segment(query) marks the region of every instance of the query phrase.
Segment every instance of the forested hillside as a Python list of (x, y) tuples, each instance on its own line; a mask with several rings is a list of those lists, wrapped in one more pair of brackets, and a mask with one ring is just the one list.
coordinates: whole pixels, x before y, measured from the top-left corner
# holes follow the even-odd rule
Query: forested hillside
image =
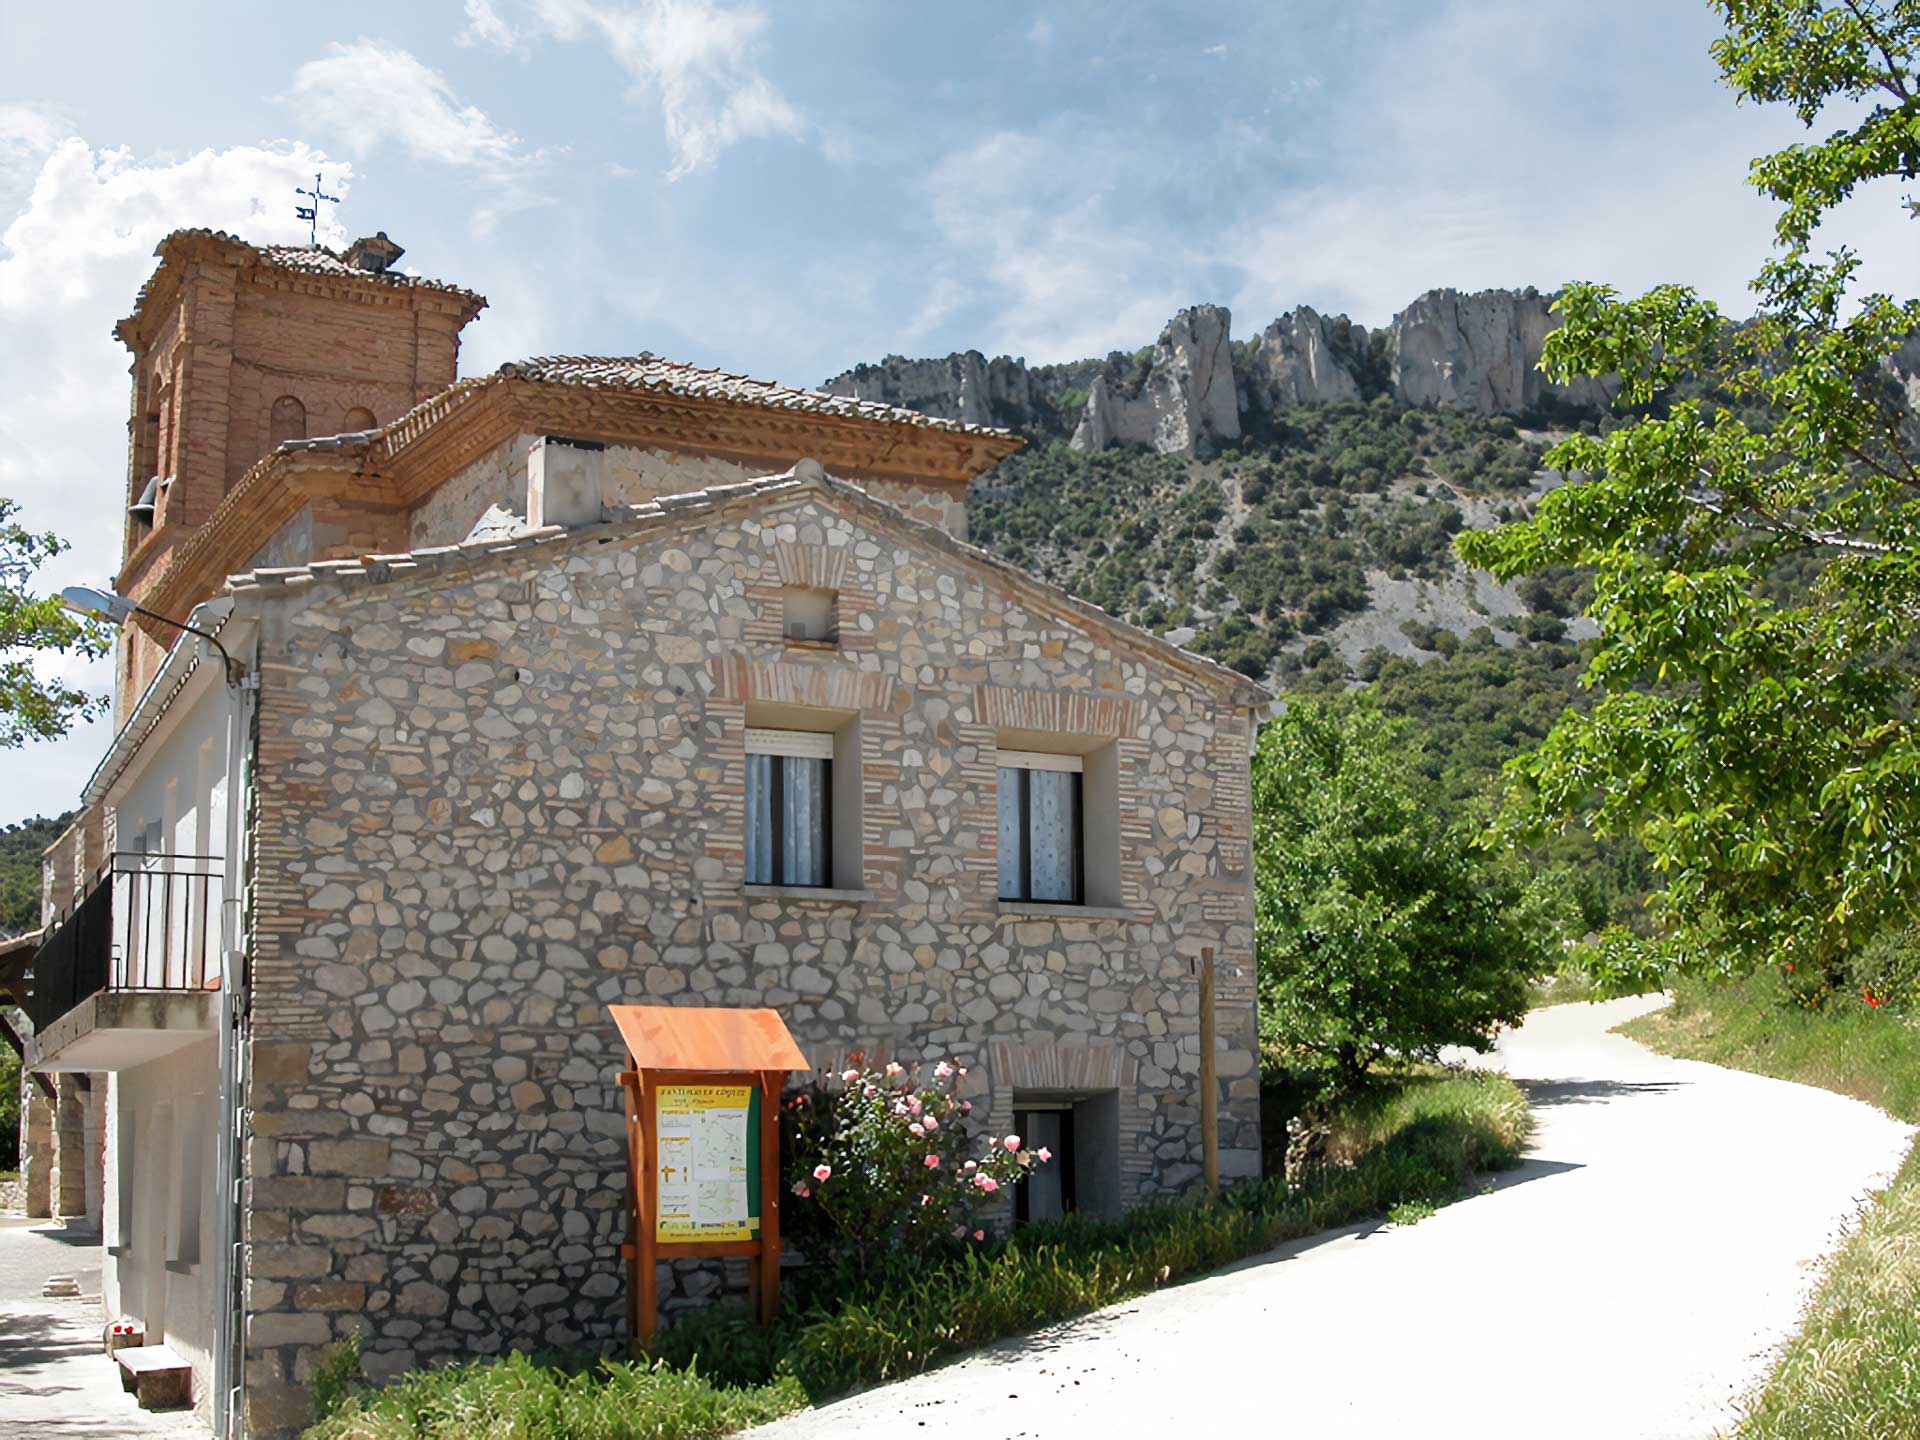
[(42, 852), (63, 832), (73, 818), (72, 813), (54, 818), (36, 818), (0, 828), (0, 937), (10, 937), (38, 927), (40, 918)]

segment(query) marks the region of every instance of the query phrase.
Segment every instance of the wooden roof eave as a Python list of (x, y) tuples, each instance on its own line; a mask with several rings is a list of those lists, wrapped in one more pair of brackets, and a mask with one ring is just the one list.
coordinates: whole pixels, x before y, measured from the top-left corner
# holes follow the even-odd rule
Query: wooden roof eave
[(679, 396), (666, 391), (504, 378), (476, 386), (463, 403), (392, 451), (388, 464), (407, 503), (415, 503), (499, 444), (521, 433), (562, 433), (614, 443), (713, 454), (750, 466), (783, 467), (799, 457), (815, 458), (835, 474), (937, 484), (961, 495), (971, 478), (1023, 446), (1020, 436), (944, 430), (859, 417), (755, 405), (737, 400)]
[[(218, 591), (228, 576), (244, 569), (248, 560), (318, 495), (363, 493), (362, 486), (391, 489), (391, 481), (365, 466), (365, 449), (329, 451), (274, 451), (254, 464), (193, 535), (174, 547), (161, 574), (143, 602), (147, 608), (169, 615), (183, 614)], [(164, 624), (136, 615), (134, 622), (155, 639), (170, 643), (176, 632)]]

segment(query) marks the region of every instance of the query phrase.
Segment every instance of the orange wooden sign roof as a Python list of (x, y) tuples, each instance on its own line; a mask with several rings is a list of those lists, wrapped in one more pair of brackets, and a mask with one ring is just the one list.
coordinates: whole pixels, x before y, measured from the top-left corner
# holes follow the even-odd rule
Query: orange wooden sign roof
[(811, 1068), (776, 1010), (711, 1007), (615, 1005), (608, 1009), (638, 1070), (735, 1072), (777, 1070), (786, 1072)]

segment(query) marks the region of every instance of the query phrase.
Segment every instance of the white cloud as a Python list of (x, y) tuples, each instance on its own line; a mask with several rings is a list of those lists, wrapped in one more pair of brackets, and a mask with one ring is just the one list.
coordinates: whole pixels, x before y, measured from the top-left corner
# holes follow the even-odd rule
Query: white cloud
[(288, 98), (297, 105), (304, 123), (328, 130), (356, 155), (367, 155), (390, 141), (417, 159), (478, 172), (490, 181), (487, 203), (475, 211), (474, 228), (482, 234), (506, 214), (548, 203), (531, 182), (542, 155), (525, 151), (516, 135), (497, 126), (479, 107), (461, 103), (446, 79), (406, 51), (363, 40), (350, 45), (334, 44), (325, 57), (304, 63), (296, 70)]
[[(62, 138), (43, 155), (26, 193), (0, 232), (0, 357), (0, 494), (21, 501), (23, 524), (60, 533), (74, 548), (42, 572), (40, 587), (110, 582), (119, 561), (123, 516), (114, 499), (125, 485), (128, 354), (111, 332), (156, 264), (151, 253), (162, 236), (177, 227), (200, 226), (229, 230), (261, 243), (306, 243), (307, 227), (292, 214), (292, 189), (323, 167), (339, 194), (348, 192), (352, 168), (303, 145), (241, 146), (171, 161), (143, 160), (126, 149), (93, 149), (81, 138)], [(72, 804), (108, 739), (103, 722), (58, 742), (32, 747), (30, 763), (8, 762), (12, 814), (56, 813)], [(325, 217), (321, 239), (337, 246), (344, 238), (336, 221)], [(104, 692), (111, 682), (105, 665), (83, 676)]]
[(1143, 139), (1125, 147), (1085, 142), (1085, 123), (1069, 115), (1041, 131), (998, 131), (941, 161), (923, 186), (941, 242), (933, 254), (943, 257), (927, 280), (919, 326), (929, 328), (956, 312), (960, 293), (993, 308), (983, 335), (972, 341), (1044, 361), (1077, 358), (1150, 343), (1177, 307), (1210, 297), (1186, 289), (1205, 262), (1208, 233), (1141, 190), (1140, 176), (1167, 172)]
[(456, 36), (456, 43), (463, 46), (484, 45), (509, 52), (520, 51), (525, 45), (519, 33), (501, 17), (490, 0), (465, 0), (464, 9), (468, 25)]
[(58, 107), (36, 102), (0, 103), (0, 203), (10, 202), (23, 193), (40, 166), (42, 159), (62, 139), (74, 133), (73, 123)]
[(759, 39), (768, 17), (751, 6), (730, 7), (707, 0), (644, 0), (628, 6), (596, 0), (535, 0), (538, 18), (557, 39), (568, 42), (598, 38), (634, 81), (637, 93), (657, 96), (674, 162), (668, 173), (674, 179), (710, 168), (725, 150), (742, 141), (778, 137), (800, 139), (808, 128), (797, 110), (758, 68)]

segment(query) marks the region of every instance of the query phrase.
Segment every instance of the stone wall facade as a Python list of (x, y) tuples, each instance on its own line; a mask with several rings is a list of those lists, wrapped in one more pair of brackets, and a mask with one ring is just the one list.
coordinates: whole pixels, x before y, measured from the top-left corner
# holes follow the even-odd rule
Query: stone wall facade
[[(524, 518), (527, 506), (528, 456), (539, 435), (526, 432), (497, 445), (429, 493), (412, 511), (407, 521), (407, 547), (416, 548), (462, 543), (478, 518), (491, 506), (500, 506)], [(791, 463), (795, 456), (767, 456), (754, 463), (728, 456), (666, 449), (662, 447), (609, 443), (603, 455), (603, 496), (608, 505), (636, 505), (668, 495), (742, 483)], [(915, 518), (962, 540), (968, 538), (964, 491), (930, 482), (919, 484), (892, 478), (870, 477), (859, 481), (864, 488)], [(316, 547), (311, 558), (323, 558), (324, 552)], [(338, 554), (365, 553), (337, 549)]]
[[(1185, 1192), (1200, 1180), (1198, 957), (1217, 954), (1220, 1144), (1228, 1178), (1256, 1175), (1259, 1151), (1248, 786), (1251, 715), (1214, 673), (1048, 601), (1046, 592), (834, 485), (530, 545), (414, 578), (331, 580), (245, 596), (261, 613), (246, 1191), (246, 1383), (255, 1434), (302, 1421), (312, 1368), (330, 1343), (359, 1332), (370, 1374), (519, 1347), (613, 1346), (623, 1337), (624, 1138), (612, 1002), (776, 1007), (817, 1066), (857, 1048), (913, 1060), (960, 1056), (984, 1134), (1010, 1125), (1014, 1087), (1100, 1086), (1118, 1093), (1121, 1201)], [(995, 746), (1049, 730), (1113, 750), (1121, 835), (1118, 904), (1078, 912), (997, 901)], [(805, 709), (856, 726), (863, 869), (819, 899), (743, 886), (744, 729)], [(782, 584), (836, 587), (842, 638), (832, 649), (788, 647), (779, 637)]]

